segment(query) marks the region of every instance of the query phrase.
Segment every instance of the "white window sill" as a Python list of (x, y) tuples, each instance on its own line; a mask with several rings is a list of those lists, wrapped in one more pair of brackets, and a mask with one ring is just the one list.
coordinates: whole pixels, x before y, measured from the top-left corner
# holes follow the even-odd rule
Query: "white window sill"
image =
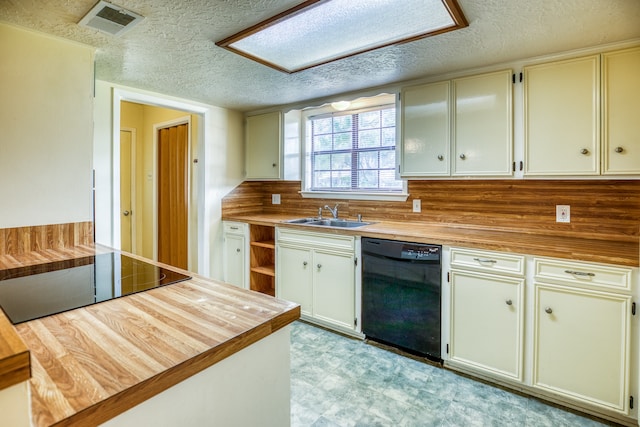
[(374, 192), (370, 193), (362, 192), (332, 192), (310, 191), (300, 191), (301, 196), (304, 198), (333, 199), (338, 199), (342, 200), (346, 199), (355, 200), (364, 200), (387, 201), (406, 201), (409, 195), (407, 192), (397, 193), (380, 193)]

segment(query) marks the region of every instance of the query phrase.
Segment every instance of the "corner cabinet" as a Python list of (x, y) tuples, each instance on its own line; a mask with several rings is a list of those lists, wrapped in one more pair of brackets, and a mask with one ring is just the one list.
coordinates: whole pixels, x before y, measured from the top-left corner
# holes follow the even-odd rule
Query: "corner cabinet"
[(356, 330), (355, 293), (356, 263), (355, 250), (355, 237), (335, 234), (310, 232), (278, 227), (276, 233), (277, 237), (276, 252), (276, 297), (301, 304), (301, 317), (340, 330), (351, 332)]
[(453, 176), (511, 176), (513, 152), (512, 70), (505, 70), (453, 80), (402, 88), (400, 107), (401, 138), (399, 170), (401, 177)]
[(524, 292), (524, 256), (485, 251), (480, 251), (452, 248), (450, 252), (451, 259), (450, 282), (450, 331), (449, 348), (450, 362), (477, 371), (488, 373), (512, 380), (523, 381)]
[(554, 395), (587, 403), (593, 406), (627, 415), (629, 410), (631, 296), (627, 293), (631, 290), (631, 269), (603, 265), (538, 258), (534, 260), (535, 279), (534, 322), (533, 386)]
[(248, 273), (249, 259), (249, 233), (248, 224), (239, 222), (223, 221), (223, 281), (245, 289), (249, 289), (249, 277)]
[(282, 176), (281, 157), (281, 145), (283, 129), (282, 113), (279, 111), (269, 113), (251, 116), (247, 116), (245, 124), (245, 157), (246, 179), (280, 179)]

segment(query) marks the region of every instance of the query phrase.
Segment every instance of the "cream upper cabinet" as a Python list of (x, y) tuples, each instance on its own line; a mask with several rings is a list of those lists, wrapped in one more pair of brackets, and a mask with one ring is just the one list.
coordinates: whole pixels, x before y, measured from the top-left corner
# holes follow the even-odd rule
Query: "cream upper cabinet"
[(598, 55), (524, 67), (525, 159), (525, 175), (597, 175), (600, 171), (600, 94), (599, 90), (600, 70), (600, 59)]
[(448, 176), (450, 172), (450, 111), (449, 107), (450, 91), (450, 83), (447, 81), (436, 83), (404, 88), (401, 95), (401, 137), (400, 176)]
[(269, 113), (252, 116), (247, 116), (245, 125), (246, 139), (245, 151), (246, 161), (245, 165), (246, 169), (246, 179), (280, 179), (282, 170), (281, 159), (282, 134), (283, 130), (282, 117), (282, 113), (278, 111)]
[(453, 80), (453, 175), (490, 175), (511, 176), (512, 172), (513, 130), (512, 95), (513, 89), (511, 69)]
[(603, 144), (602, 148), (603, 164), (603, 174), (619, 175), (640, 173), (640, 47), (603, 54)]

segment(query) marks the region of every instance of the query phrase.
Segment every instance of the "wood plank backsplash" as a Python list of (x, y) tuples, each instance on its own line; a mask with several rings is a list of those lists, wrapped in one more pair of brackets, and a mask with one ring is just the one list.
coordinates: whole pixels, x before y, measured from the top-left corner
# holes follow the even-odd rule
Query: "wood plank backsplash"
[(94, 242), (93, 229), (93, 222), (83, 222), (21, 227), (0, 229), (0, 255), (19, 255), (35, 251), (42, 251), (54, 249), (70, 248), (75, 246), (92, 244)]
[[(362, 213), (363, 220), (411, 221), (415, 222), (436, 223), (527, 233), (637, 242), (640, 238), (640, 181), (636, 180), (415, 180), (408, 183), (409, 197), (406, 202), (390, 202), (320, 199), (303, 199), (300, 195), (300, 181), (248, 181), (241, 184), (223, 199), (222, 208), (223, 217), (257, 214), (285, 214), (293, 217), (316, 216), (318, 207), (340, 203), (340, 216), (353, 218)], [(557, 223), (555, 217), (557, 204), (570, 205), (571, 223)], [(421, 199), (422, 213), (412, 213), (412, 199)], [(281, 194), (281, 205), (271, 205), (271, 194)], [(329, 214), (325, 209), (324, 216)]]

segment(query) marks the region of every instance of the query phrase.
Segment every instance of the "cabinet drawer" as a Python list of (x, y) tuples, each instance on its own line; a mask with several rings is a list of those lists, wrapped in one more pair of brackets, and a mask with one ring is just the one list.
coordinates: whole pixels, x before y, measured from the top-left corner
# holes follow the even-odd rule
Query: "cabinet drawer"
[(564, 283), (581, 286), (599, 287), (610, 289), (629, 291), (631, 290), (631, 281), (632, 269), (607, 265), (551, 259), (534, 258), (534, 272), (536, 280), (556, 282)]
[(227, 221), (224, 221), (223, 224), (224, 233), (237, 234), (244, 234), (246, 233), (248, 224), (247, 223)]
[(472, 250), (452, 248), (450, 253), (451, 257), (451, 268), (462, 268), (483, 271), (508, 273), (518, 275), (524, 275), (524, 270), (525, 260), (524, 256), (497, 252)]
[(295, 229), (286, 229), (277, 227), (277, 243), (285, 242), (291, 244), (300, 245), (306, 247), (320, 247), (330, 249), (346, 250), (352, 252), (355, 250), (355, 237), (346, 235), (302, 231)]

